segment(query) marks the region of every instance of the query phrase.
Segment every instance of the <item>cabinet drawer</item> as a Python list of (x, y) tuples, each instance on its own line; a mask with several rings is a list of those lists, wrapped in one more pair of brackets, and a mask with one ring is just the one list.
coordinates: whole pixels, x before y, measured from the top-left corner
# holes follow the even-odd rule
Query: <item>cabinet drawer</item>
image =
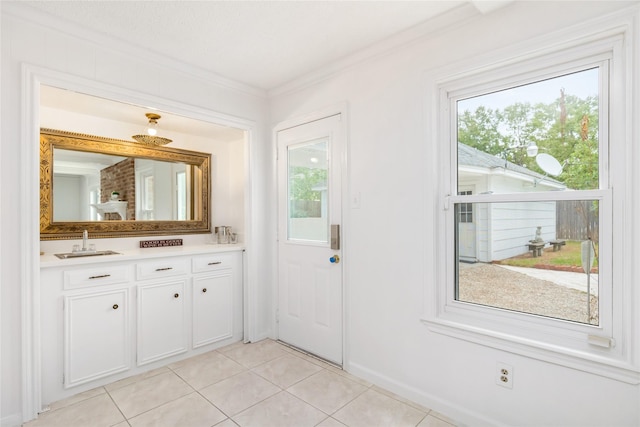
[(213, 271), (232, 268), (232, 254), (208, 254), (210, 255), (197, 256), (192, 259), (192, 269), (193, 273), (197, 273), (204, 272)]
[(90, 286), (107, 285), (125, 283), (129, 281), (129, 269), (125, 266), (94, 266), (87, 269), (64, 271), (64, 289), (67, 290), (87, 287)]
[(137, 264), (136, 269), (136, 274), (137, 280), (158, 279), (156, 278), (168, 277), (187, 274), (188, 268), (186, 259), (174, 259), (164, 258), (159, 260), (140, 263)]

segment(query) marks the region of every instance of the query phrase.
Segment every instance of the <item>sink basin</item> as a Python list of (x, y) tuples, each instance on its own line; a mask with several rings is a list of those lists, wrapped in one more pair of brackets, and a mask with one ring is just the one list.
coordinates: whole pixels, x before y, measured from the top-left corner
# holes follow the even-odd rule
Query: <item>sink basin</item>
[(77, 252), (67, 253), (55, 254), (55, 256), (61, 259), (75, 258), (82, 257), (95, 256), (112, 255), (120, 253), (110, 250), (104, 251), (97, 251)]

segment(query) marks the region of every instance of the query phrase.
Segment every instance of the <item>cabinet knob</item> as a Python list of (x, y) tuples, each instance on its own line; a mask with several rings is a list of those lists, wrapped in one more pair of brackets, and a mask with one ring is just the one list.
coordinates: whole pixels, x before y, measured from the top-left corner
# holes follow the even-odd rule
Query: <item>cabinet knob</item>
[(179, 293), (175, 293), (174, 296), (174, 298), (179, 298)]
[(118, 304), (114, 304), (112, 308), (115, 310), (117, 310), (119, 308)]
[(207, 288), (203, 288), (202, 291), (204, 293), (208, 292), (207, 291)]

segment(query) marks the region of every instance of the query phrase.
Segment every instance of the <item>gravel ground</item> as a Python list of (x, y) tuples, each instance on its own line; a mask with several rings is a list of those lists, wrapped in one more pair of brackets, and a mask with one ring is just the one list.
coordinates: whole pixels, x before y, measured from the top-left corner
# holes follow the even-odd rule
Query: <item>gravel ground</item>
[[(552, 282), (535, 278), (490, 264), (461, 264), (459, 284), (459, 300), (469, 302), (501, 308), (579, 322), (587, 324), (587, 293), (557, 285)], [(591, 295), (591, 324), (598, 324), (598, 298)]]

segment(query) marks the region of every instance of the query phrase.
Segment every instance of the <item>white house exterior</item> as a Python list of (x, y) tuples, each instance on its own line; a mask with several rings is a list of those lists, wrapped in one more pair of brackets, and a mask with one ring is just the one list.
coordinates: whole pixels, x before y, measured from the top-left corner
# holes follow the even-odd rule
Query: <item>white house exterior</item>
[[(540, 226), (543, 240), (548, 241), (556, 238), (556, 201), (526, 203), (467, 204), (459, 209), (466, 213), (458, 216), (459, 248), (459, 256), (461, 260), (471, 262), (488, 262), (501, 260), (528, 252), (528, 241), (534, 239), (536, 228)], [(458, 152), (459, 194), (470, 194), (547, 191), (562, 190), (566, 188), (562, 183), (518, 165), (463, 144), (458, 143)]]

